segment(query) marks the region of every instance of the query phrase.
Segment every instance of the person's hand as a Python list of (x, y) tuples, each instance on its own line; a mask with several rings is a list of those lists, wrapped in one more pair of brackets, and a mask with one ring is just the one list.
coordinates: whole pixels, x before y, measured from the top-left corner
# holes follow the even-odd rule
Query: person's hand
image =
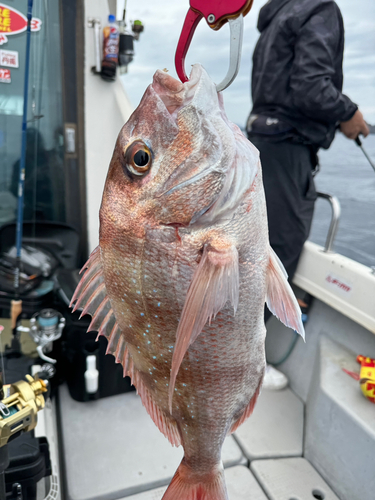
[(370, 133), (369, 129), (365, 121), (361, 112), (357, 110), (351, 119), (347, 121), (340, 123), (340, 130), (347, 138), (352, 139), (356, 139), (361, 133), (365, 137)]

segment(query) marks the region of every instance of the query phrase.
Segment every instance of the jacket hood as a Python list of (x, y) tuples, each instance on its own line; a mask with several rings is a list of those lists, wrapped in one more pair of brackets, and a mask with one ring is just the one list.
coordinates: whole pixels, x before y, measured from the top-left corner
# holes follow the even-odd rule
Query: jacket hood
[(261, 9), (259, 13), (258, 21), (257, 25), (257, 29), (261, 32), (265, 29), (274, 17), (279, 10), (287, 3), (292, 0), (269, 0)]

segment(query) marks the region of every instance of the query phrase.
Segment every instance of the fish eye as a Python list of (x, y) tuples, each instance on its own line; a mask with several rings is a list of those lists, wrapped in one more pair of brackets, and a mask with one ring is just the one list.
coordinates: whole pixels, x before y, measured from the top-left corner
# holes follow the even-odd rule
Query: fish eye
[(150, 150), (144, 142), (140, 141), (136, 141), (129, 145), (124, 154), (125, 164), (128, 171), (132, 174), (138, 176), (142, 176), (146, 174), (150, 170), (152, 162), (152, 155)]

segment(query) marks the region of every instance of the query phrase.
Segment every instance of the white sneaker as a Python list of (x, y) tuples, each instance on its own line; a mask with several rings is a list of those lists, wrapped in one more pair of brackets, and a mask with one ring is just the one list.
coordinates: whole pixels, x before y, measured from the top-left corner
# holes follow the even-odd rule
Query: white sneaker
[(267, 364), (262, 388), (268, 390), (280, 390), (285, 388), (288, 384), (288, 379), (283, 373), (276, 369), (271, 365)]

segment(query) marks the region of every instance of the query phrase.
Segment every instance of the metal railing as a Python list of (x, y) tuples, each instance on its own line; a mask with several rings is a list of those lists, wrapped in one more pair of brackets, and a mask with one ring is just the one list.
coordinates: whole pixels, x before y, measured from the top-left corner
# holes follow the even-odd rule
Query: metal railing
[(335, 237), (338, 229), (339, 221), (341, 213), (341, 208), (340, 203), (337, 197), (321, 192), (317, 192), (318, 197), (326, 199), (330, 204), (332, 212), (331, 221), (327, 236), (325, 245), (324, 252), (329, 253), (334, 251), (332, 250)]

